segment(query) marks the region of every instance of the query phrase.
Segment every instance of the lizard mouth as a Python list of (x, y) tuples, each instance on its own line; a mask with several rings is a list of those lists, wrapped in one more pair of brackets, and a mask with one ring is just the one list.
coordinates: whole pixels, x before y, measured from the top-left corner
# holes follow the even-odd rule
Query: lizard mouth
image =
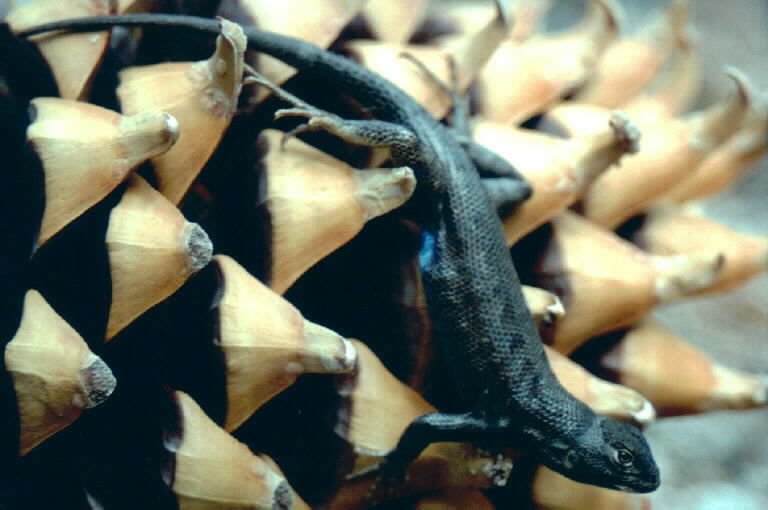
[(659, 484), (659, 479), (657, 475), (649, 480), (634, 477), (632, 478), (628, 478), (621, 483), (614, 484), (614, 488), (621, 491), (631, 493), (647, 493), (652, 492), (658, 488)]

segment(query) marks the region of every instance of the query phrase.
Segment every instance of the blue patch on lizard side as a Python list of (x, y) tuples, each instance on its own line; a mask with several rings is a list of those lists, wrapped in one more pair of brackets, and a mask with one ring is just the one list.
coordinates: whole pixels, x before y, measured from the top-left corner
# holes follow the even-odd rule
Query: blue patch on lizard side
[(431, 232), (424, 230), (421, 233), (421, 247), (419, 251), (419, 264), (421, 269), (424, 270), (430, 266), (434, 258), (435, 252), (435, 235)]

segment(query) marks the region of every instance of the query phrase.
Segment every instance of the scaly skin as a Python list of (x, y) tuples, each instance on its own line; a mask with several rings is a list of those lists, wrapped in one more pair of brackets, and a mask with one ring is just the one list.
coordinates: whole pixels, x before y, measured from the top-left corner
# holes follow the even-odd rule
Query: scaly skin
[[(438, 346), (458, 384), (470, 412), (460, 415), (430, 414), (415, 420), (385, 463), (386, 470), (395, 471), (416, 456), (430, 442), (448, 440), (479, 441), (523, 449), (554, 470), (577, 481), (625, 491), (648, 492), (659, 486), (658, 470), (645, 439), (633, 426), (598, 416), (564, 390), (550, 370), (538, 334), (526, 306), (494, 208), (466, 151), (449, 131), (405, 93), (385, 79), (347, 59), (300, 40), (245, 27), (249, 48), (278, 58), (319, 83), (340, 90), (364, 105), (373, 116), (385, 122), (355, 121), (351, 123), (322, 113), (306, 114), (325, 128), (359, 143), (390, 146), (395, 165), (412, 167), (418, 180), (417, 198), (425, 214), (420, 220), (424, 238), (420, 258), (424, 286)], [(27, 30), (21, 36), (53, 30), (95, 31), (119, 25), (194, 29), (217, 35), (220, 27), (215, 20), (169, 15), (127, 15), (66, 20)]]

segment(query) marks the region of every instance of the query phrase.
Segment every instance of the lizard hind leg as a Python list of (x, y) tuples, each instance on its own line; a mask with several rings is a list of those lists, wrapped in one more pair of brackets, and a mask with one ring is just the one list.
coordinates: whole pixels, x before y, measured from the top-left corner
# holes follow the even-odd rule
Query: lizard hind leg
[(500, 216), (506, 216), (532, 195), (532, 188), (529, 182), (508, 162), (495, 153), (472, 140), (472, 131), (470, 119), (470, 107), (468, 98), (460, 89), (457, 65), (455, 59), (449, 56), (448, 61), (451, 79), (450, 85), (444, 83), (421, 61), (410, 53), (404, 52), (399, 56), (412, 62), (427, 79), (450, 98), (452, 107), (446, 121), (454, 138), (463, 148), (474, 164), (480, 175), (491, 200), (495, 205)]
[(451, 107), (450, 111), (446, 119), (448, 125), (457, 137), (464, 137), (469, 138), (471, 133), (470, 124), (470, 110), (469, 101), (466, 95), (461, 92), (459, 82), (458, 67), (455, 60), (451, 55), (447, 56), (447, 60), (450, 74), (450, 85), (445, 83), (436, 75), (420, 60), (412, 54), (407, 52), (402, 52), (400, 57), (408, 60), (415, 65), (422, 74), (444, 94), (450, 99)]
[(465, 141), (459, 140), (481, 177), (482, 182), (496, 208), (499, 215), (504, 217), (510, 214), (533, 195), (533, 188), (526, 178), (512, 165), (496, 153), (473, 141), (469, 140)]

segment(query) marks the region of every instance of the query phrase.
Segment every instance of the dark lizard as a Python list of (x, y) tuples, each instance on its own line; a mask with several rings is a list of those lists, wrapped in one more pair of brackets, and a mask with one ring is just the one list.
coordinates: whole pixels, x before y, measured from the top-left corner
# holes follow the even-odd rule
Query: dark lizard
[[(418, 180), (416, 199), (425, 213), (418, 219), (423, 230), (419, 260), (437, 345), (461, 391), (469, 412), (462, 414), (431, 413), (420, 417), (407, 428), (396, 448), (385, 458), (380, 472), (387, 474), (398, 473), (432, 441), (460, 441), (515, 448), (531, 454), (539, 462), (576, 481), (631, 492), (650, 492), (659, 486), (659, 473), (648, 445), (641, 432), (631, 425), (596, 415), (562, 388), (550, 369), (539, 338), (522, 295), (519, 280), (506, 247), (494, 206), (483, 188), (475, 163), (454, 135), (397, 86), (348, 59), (296, 39), (248, 27), (244, 29), (250, 49), (266, 53), (294, 67), (317, 83), (342, 91), (364, 106), (377, 120), (345, 120), (300, 103), (287, 112), (310, 117), (308, 129), (326, 129), (353, 143), (389, 147), (394, 165), (412, 167)], [(24, 37), (55, 30), (82, 31), (105, 30), (117, 25), (194, 29), (216, 35), (221, 30), (215, 20), (171, 15), (126, 15), (63, 20), (22, 31), (18, 35)]]

